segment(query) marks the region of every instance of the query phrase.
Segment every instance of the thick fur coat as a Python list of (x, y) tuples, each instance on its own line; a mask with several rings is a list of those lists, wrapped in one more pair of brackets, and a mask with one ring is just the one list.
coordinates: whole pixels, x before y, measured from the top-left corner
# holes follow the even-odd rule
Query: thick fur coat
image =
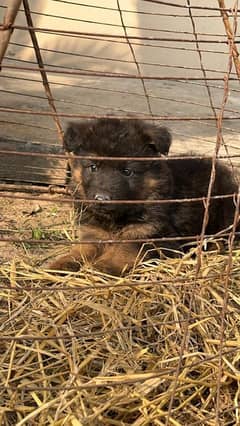
[[(140, 120), (99, 119), (92, 121), (70, 123), (65, 134), (65, 148), (69, 155), (69, 162), (71, 173), (71, 183), (76, 199), (97, 201), (97, 203), (84, 204), (76, 200), (76, 210), (81, 211), (80, 230), (82, 240), (124, 240), (192, 236), (200, 234), (205, 210), (203, 202), (166, 203), (160, 204), (120, 204), (113, 201), (128, 200), (162, 200), (203, 197), (207, 195), (212, 164), (210, 159), (191, 159), (186, 157), (182, 160), (163, 160), (140, 161), (128, 159), (127, 157), (156, 157), (168, 154), (171, 142), (171, 135), (166, 128), (144, 123)], [(52, 269), (63, 270), (78, 270), (83, 262), (87, 261), (100, 270), (114, 274), (120, 274), (134, 265), (139, 257), (139, 253), (154, 256), (161, 252), (167, 255), (174, 255), (184, 241), (161, 242), (154, 245), (135, 242), (120, 244), (78, 244), (65, 256), (58, 259), (51, 265)], [(211, 201), (206, 234), (214, 234), (229, 227), (233, 222), (235, 208), (234, 197)], [(217, 163), (212, 195), (232, 194), (237, 192), (237, 186), (233, 176), (226, 166)], [(86, 156), (113, 157), (124, 157), (124, 159), (105, 160), (97, 159), (91, 160)], [(76, 156), (83, 156), (82, 160)]]

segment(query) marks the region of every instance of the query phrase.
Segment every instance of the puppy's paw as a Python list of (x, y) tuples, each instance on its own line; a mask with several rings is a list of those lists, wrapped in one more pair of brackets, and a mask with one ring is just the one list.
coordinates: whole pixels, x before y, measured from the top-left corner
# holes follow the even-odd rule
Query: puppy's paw
[(50, 263), (47, 268), (57, 273), (58, 271), (62, 273), (65, 272), (76, 272), (80, 270), (81, 269), (81, 265), (80, 261), (73, 256), (69, 255), (65, 255), (67, 256), (63, 256)]

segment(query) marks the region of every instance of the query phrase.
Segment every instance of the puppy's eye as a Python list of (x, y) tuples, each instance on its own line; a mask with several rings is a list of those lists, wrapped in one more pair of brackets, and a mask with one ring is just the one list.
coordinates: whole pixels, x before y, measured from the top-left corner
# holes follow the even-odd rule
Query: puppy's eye
[(89, 168), (91, 171), (92, 172), (96, 172), (98, 168), (96, 164), (91, 164), (89, 167)]
[(134, 174), (133, 170), (126, 168), (125, 168), (121, 170), (121, 173), (126, 176), (129, 177), (133, 175)]

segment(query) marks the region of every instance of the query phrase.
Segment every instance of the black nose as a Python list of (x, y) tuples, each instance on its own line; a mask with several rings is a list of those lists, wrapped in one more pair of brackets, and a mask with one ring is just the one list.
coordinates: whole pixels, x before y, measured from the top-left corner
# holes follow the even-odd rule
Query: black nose
[(110, 201), (111, 199), (111, 198), (108, 194), (104, 193), (97, 193), (95, 196), (95, 200), (100, 201)]

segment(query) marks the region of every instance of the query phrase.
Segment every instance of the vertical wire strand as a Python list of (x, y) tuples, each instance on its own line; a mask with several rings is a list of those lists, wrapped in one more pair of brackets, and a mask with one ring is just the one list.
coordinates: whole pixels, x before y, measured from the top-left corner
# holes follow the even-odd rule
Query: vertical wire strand
[[(223, 373), (223, 356), (224, 342), (226, 337), (225, 334), (225, 323), (227, 310), (227, 306), (229, 297), (228, 287), (231, 280), (231, 273), (233, 265), (233, 246), (235, 238), (235, 234), (239, 221), (240, 195), (240, 187), (238, 184), (238, 192), (236, 202), (235, 212), (233, 226), (232, 231), (229, 236), (228, 241), (228, 250), (229, 248), (228, 262), (226, 268), (226, 276), (224, 280), (224, 294), (222, 306), (221, 317), (221, 324), (219, 342), (220, 340), (219, 351), (218, 374), (217, 379), (216, 400), (215, 415), (215, 419), (216, 423), (220, 424), (221, 402), (221, 381)], [(235, 55), (236, 52), (235, 47), (236, 47), (234, 41), (237, 30), (237, 20), (238, 0), (236, 0), (233, 10), (234, 22), (234, 29), (231, 33), (231, 37), (228, 37), (229, 51), (229, 69), (230, 71), (234, 63), (236, 68)], [(221, 6), (225, 3), (220, 1), (218, 2)], [(230, 83), (226, 80), (225, 84), (227, 85)], [(240, 77), (240, 73), (238, 76)]]
[[(188, 9), (189, 15), (191, 22), (193, 33), (195, 39), (197, 52), (199, 57), (200, 67), (203, 74), (204, 80), (204, 84), (206, 88), (208, 96), (209, 103), (216, 121), (216, 129), (217, 127), (217, 112), (214, 106), (213, 100), (210, 87), (208, 83), (206, 70), (203, 63), (203, 59), (201, 50), (200, 45), (198, 39), (198, 34), (197, 34), (195, 22), (192, 14), (191, 5), (191, 0), (187, 0)], [(225, 149), (227, 155), (229, 156), (229, 151), (222, 134), (222, 142)], [(229, 161), (231, 165), (232, 171), (233, 169), (233, 165), (231, 159), (229, 159)]]
[(230, 24), (228, 12), (226, 11), (225, 2), (224, 0), (218, 0), (220, 11), (223, 21), (226, 32), (229, 42), (231, 42), (232, 46), (232, 51), (233, 59), (235, 66), (236, 72), (240, 80), (240, 65), (239, 54), (234, 38), (235, 38), (235, 34)]
[(125, 26), (121, 8), (120, 5), (119, 0), (115, 0), (117, 1), (117, 5), (121, 21), (121, 22), (128, 45), (132, 55), (139, 77), (140, 77), (144, 93), (148, 109), (150, 115), (154, 115), (153, 114), (149, 97), (147, 91), (146, 85), (143, 77), (142, 76), (140, 66), (137, 60), (135, 52), (133, 47), (128, 36), (127, 30)]

